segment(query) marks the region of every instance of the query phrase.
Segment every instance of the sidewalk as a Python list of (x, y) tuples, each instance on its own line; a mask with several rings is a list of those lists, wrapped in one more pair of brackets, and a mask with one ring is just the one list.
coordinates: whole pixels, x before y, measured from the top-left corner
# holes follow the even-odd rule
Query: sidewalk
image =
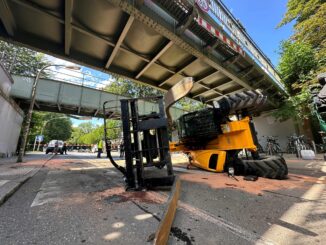
[(0, 205), (6, 201), (19, 187), (38, 172), (40, 168), (42, 168), (46, 162), (50, 160), (54, 155), (46, 156), (43, 154), (29, 154), (24, 157), (24, 163), (16, 163), (17, 157), (5, 158), (0, 158)]

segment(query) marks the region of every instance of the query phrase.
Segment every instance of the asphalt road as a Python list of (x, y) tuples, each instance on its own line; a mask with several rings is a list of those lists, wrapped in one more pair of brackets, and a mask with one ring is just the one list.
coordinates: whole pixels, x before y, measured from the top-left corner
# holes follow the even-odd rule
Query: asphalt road
[[(122, 176), (104, 159), (96, 159), (94, 154), (82, 153), (72, 153), (66, 156), (58, 155), (53, 159), (32, 178), (25, 183), (15, 194), (0, 207), (0, 244), (145, 244), (157, 228), (164, 209), (164, 204), (169, 192), (124, 192)], [(215, 174), (196, 169), (186, 170), (183, 156), (174, 156), (175, 170), (182, 180), (181, 197), (168, 244), (322, 244), (326, 237), (325, 219), (326, 215), (326, 195), (325, 188), (326, 164), (322, 161), (299, 161), (292, 159), (287, 160), (290, 171), (289, 179), (284, 181), (261, 179), (255, 182), (246, 182), (240, 177), (235, 180), (223, 174)]]

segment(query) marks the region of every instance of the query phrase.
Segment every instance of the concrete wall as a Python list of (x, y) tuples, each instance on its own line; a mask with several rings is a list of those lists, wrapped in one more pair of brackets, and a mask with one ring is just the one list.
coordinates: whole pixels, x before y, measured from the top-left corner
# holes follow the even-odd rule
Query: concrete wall
[(266, 137), (263, 136), (277, 136), (278, 141), (281, 147), (281, 149), (285, 151), (288, 139), (288, 136), (290, 136), (296, 133), (294, 124), (292, 120), (288, 120), (284, 122), (278, 122), (272, 115), (271, 117), (271, 113), (265, 113), (258, 117), (254, 117), (253, 120), (255, 124), (256, 129), (259, 142), (265, 150), (266, 142)]
[(0, 64), (0, 157), (8, 157), (15, 153), (20, 132), (23, 119), (23, 112), (13, 100), (9, 98), (8, 94), (9, 95), (12, 83), (12, 80), (8, 74), (4, 70)]

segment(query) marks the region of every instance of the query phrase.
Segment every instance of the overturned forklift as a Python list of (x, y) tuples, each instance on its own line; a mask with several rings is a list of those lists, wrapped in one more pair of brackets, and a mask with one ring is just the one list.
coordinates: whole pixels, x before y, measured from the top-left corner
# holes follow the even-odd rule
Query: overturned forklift
[[(253, 121), (250, 112), (255, 110), (264, 105), (267, 99), (260, 91), (245, 91), (224, 97), (218, 101), (215, 101), (213, 107), (200, 110), (184, 115), (178, 119), (177, 124), (178, 132), (180, 141), (170, 143), (170, 150), (175, 152), (182, 151), (188, 155), (190, 165), (214, 172), (226, 172), (230, 175), (250, 175), (267, 178), (276, 179), (286, 179), (288, 172), (286, 161), (281, 157), (277, 156), (261, 157), (257, 151), (258, 141)], [(239, 158), (239, 151), (246, 151), (246, 158)]]
[[(125, 166), (120, 166), (116, 163), (111, 155), (109, 139), (106, 137), (107, 152), (112, 164), (124, 175), (126, 183), (126, 189), (137, 190), (159, 186), (169, 186), (173, 184), (174, 178), (170, 152), (182, 152), (187, 154), (190, 164), (209, 171), (218, 172), (226, 172), (232, 175), (251, 175), (274, 179), (286, 179), (288, 171), (284, 158), (278, 156), (262, 157), (258, 154), (257, 148), (258, 142), (254, 126), (250, 112), (265, 104), (268, 98), (259, 91), (248, 91), (226, 96), (219, 100), (214, 102), (213, 106), (181, 116), (176, 122), (172, 122), (169, 110), (171, 106), (189, 93), (193, 86), (192, 78), (185, 78), (169, 90), (164, 97), (133, 99), (124, 99), (120, 101), (120, 108), (125, 154)], [(142, 100), (154, 100), (158, 107), (157, 111), (146, 114), (139, 114), (138, 103)], [(169, 142), (169, 131), (178, 128), (179, 142)], [(103, 106), (105, 120), (112, 116), (106, 102)], [(238, 157), (239, 152), (244, 150), (249, 153), (245, 158)], [(153, 167), (165, 171), (152, 171)]]

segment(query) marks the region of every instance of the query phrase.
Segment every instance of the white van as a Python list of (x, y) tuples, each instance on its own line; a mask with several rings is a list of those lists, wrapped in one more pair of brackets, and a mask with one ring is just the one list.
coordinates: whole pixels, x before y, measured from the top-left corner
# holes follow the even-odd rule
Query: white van
[(46, 149), (46, 154), (48, 154), (50, 152), (54, 152), (55, 146), (57, 144), (58, 144), (58, 148), (57, 153), (63, 154), (63, 146), (64, 142), (61, 140), (51, 140), (48, 145)]

